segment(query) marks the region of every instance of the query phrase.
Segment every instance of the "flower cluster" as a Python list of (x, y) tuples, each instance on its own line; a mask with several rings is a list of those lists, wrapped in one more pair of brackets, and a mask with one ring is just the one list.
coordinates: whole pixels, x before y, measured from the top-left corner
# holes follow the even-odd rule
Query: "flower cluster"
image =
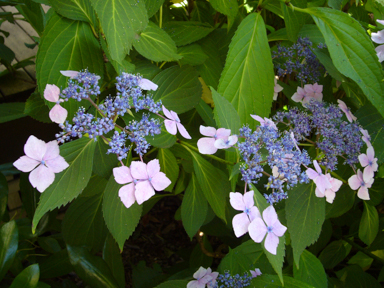
[(248, 287), (251, 283), (252, 278), (255, 278), (263, 273), (257, 268), (254, 270), (250, 270), (250, 275), (246, 272), (241, 276), (238, 274), (232, 276), (229, 271), (225, 271), (224, 274), (220, 274), (217, 272), (212, 272), (211, 268), (206, 268), (200, 267), (192, 276), (197, 280), (192, 280), (187, 284), (187, 288), (203, 288), (207, 287), (212, 288), (239, 288)]
[[(265, 195), (269, 203), (272, 204), (288, 197), (283, 188), (289, 189), (300, 183), (308, 182), (308, 178), (302, 170), (302, 165), (306, 165), (311, 162), (308, 155), (305, 150), (302, 151), (298, 149), (296, 141), (292, 134), (284, 133), (279, 132), (274, 122), (267, 118), (262, 119), (261, 117), (254, 115), (250, 115), (256, 120), (260, 122), (260, 126), (253, 132), (248, 126), (243, 126), (240, 130), (240, 136), (246, 139), (237, 145), (241, 156), (244, 162), (240, 165), (240, 171), (242, 175), (242, 180), (249, 184), (258, 182), (258, 179), (262, 177), (263, 173), (269, 175), (268, 182), (265, 188), (272, 188), (273, 192), (269, 195)], [(263, 164), (267, 163), (273, 173), (270, 175), (265, 172)], [(266, 159), (263, 159), (262, 152), (267, 151)]]
[(242, 213), (235, 215), (232, 221), (232, 224), (236, 237), (240, 237), (248, 232), (251, 238), (258, 243), (262, 242), (265, 236), (264, 246), (266, 250), (272, 254), (276, 254), (278, 243), (279, 245), (279, 237), (283, 236), (287, 228), (281, 224), (277, 217), (275, 209), (271, 205), (263, 211), (263, 218), (261, 215), (257, 207), (254, 206), (253, 191), (249, 191), (243, 195), (238, 192), (230, 192), (230, 204), (235, 210), (242, 211)]
[[(304, 83), (312, 82), (313, 83), (318, 82), (319, 78), (321, 75), (320, 71), (323, 67), (318, 60), (316, 56), (312, 50), (312, 42), (307, 38), (303, 38), (299, 37), (297, 43), (296, 43), (290, 47), (280, 46), (282, 45), (277, 45), (277, 51), (273, 51), (273, 58), (277, 60), (275, 64), (275, 69), (277, 69), (278, 76), (283, 76), (289, 74), (296, 73), (297, 79)], [(324, 44), (318, 46), (318, 48), (325, 48)]]
[(119, 189), (119, 196), (124, 205), (128, 208), (136, 202), (140, 205), (155, 195), (155, 191), (162, 191), (172, 183), (163, 172), (160, 172), (160, 165), (158, 160), (154, 159), (146, 164), (139, 161), (132, 161), (131, 166), (129, 167), (123, 166), (112, 169), (115, 181), (119, 184), (126, 184)]

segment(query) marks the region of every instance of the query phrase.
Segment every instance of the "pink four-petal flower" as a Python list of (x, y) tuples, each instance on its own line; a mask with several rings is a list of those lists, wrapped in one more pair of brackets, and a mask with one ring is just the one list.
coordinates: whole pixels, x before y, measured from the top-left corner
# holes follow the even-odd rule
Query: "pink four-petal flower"
[(282, 237), (287, 229), (284, 225), (282, 225), (278, 219), (277, 214), (273, 206), (270, 206), (263, 211), (263, 219), (260, 217), (254, 219), (249, 226), (248, 229), (250, 237), (256, 242), (258, 243), (262, 242), (267, 233), (264, 244), (266, 250), (272, 254), (276, 255), (277, 249), (279, 242), (279, 237)]
[(16, 161), (13, 164), (17, 169), (23, 172), (28, 172), (32, 171), (29, 175), (29, 180), (33, 187), (35, 187), (39, 192), (43, 192), (49, 186), (54, 182), (55, 174), (61, 172), (69, 166), (63, 157), (59, 155), (60, 151), (57, 141), (51, 141), (47, 143), (31, 135), (24, 146), (24, 151), (26, 155), (21, 157)]
[(250, 271), (252, 278), (256, 278), (258, 276), (262, 275), (262, 274), (259, 268), (254, 269), (256, 270), (250, 270)]
[(164, 115), (170, 120), (164, 120), (164, 122), (166, 129), (170, 134), (175, 135), (176, 135), (177, 131), (178, 130), (183, 137), (187, 139), (191, 139), (191, 137), (185, 128), (180, 122), (180, 120), (178, 116), (174, 111), (169, 111), (163, 104), (162, 108)]
[(199, 139), (197, 143), (197, 145), (198, 149), (201, 154), (212, 154), (216, 153), (219, 148), (215, 145), (216, 141), (221, 139), (226, 140), (230, 137), (231, 131), (230, 129), (220, 128), (216, 130), (214, 127), (208, 127), (201, 125), (199, 129), (201, 134), (209, 137), (204, 137)]
[(214, 279), (213, 278), (210, 274), (212, 272), (210, 268), (206, 269), (202, 267), (200, 267), (193, 275), (193, 277), (197, 280), (193, 280), (191, 281), (187, 284), (187, 288), (205, 288), (207, 283)]
[(350, 110), (347, 106), (342, 100), (338, 99), (337, 102), (340, 104), (338, 105), (340, 109), (344, 112), (349, 122), (352, 123), (354, 120), (355, 122), (357, 118), (352, 114)]
[(54, 122), (59, 124), (64, 123), (67, 117), (68, 113), (66, 109), (60, 106), (60, 104), (64, 101), (59, 97), (60, 93), (60, 89), (55, 85), (47, 84), (45, 89), (44, 92), (44, 98), (48, 101), (56, 103), (56, 105), (50, 110), (49, 115), (50, 119)]
[(171, 184), (171, 182), (162, 171), (161, 173), (160, 170), (159, 159), (154, 159), (146, 164), (142, 162), (138, 161), (134, 161), (131, 163), (130, 170), (132, 177), (136, 180), (135, 187), (135, 197), (138, 204), (142, 204), (142, 203), (152, 197), (156, 193), (153, 191), (162, 191)]
[(325, 196), (328, 203), (333, 203), (336, 193), (340, 188), (342, 184), (342, 181), (339, 180), (331, 177), (329, 173), (325, 175), (328, 179), (331, 184), (331, 187), (325, 190), (325, 192), (323, 193), (317, 188), (316, 187), (315, 193), (317, 197), (322, 198)]
[(313, 163), (316, 170), (316, 171), (311, 168), (309, 168), (306, 170), (306, 174), (307, 174), (309, 178), (313, 180), (319, 190), (322, 194), (326, 192), (325, 191), (326, 189), (330, 189), (332, 186), (327, 176), (323, 174), (322, 175), (322, 171), (316, 160), (314, 160)]
[(283, 90), (283, 87), (278, 84), (277, 85), (278, 76), (275, 76), (274, 81), (274, 91), (273, 100), (277, 100), (278, 94), (280, 92)]
[(238, 192), (230, 192), (230, 204), (235, 210), (242, 211), (242, 213), (238, 214), (233, 217), (232, 223), (235, 235), (239, 237), (243, 235), (248, 232), (248, 227), (253, 220), (258, 217), (261, 217), (260, 213), (258, 209), (254, 204), (254, 200), (253, 198), (254, 192), (250, 191), (243, 195)]
[(377, 158), (374, 157), (374, 149), (372, 146), (367, 149), (367, 154), (362, 154), (358, 156), (358, 158), (362, 167), (365, 167), (363, 174), (363, 178), (365, 182), (369, 182), (370, 179), (373, 178), (374, 174), (378, 169)]
[(260, 126), (263, 127), (270, 127), (276, 130), (277, 130), (277, 127), (275, 123), (270, 119), (265, 117), (263, 118), (257, 115), (253, 115), (251, 114), (250, 116), (257, 121), (260, 122)]
[(323, 97), (322, 91), (323, 89), (323, 85), (319, 85), (316, 83), (314, 84), (308, 84), (304, 85), (304, 88), (299, 87), (297, 88), (297, 92), (292, 96), (292, 100), (295, 102), (301, 102), (303, 106), (306, 104), (310, 103), (311, 99), (315, 100), (316, 101), (321, 102)]
[(360, 132), (361, 132), (363, 136), (362, 135), (362, 140), (365, 142), (368, 147), (372, 146), (371, 141), (370, 143), (371, 139), (371, 138), (368, 132), (369, 131), (361, 128), (360, 127)]
[(353, 191), (358, 189), (358, 191), (357, 195), (360, 199), (365, 200), (370, 200), (369, 194), (368, 192), (368, 188), (371, 188), (372, 184), (373, 184), (374, 180), (373, 178), (369, 179), (370, 180), (366, 182), (363, 178), (363, 173), (362, 173), (359, 168), (356, 175), (351, 176), (348, 180), (349, 185)]

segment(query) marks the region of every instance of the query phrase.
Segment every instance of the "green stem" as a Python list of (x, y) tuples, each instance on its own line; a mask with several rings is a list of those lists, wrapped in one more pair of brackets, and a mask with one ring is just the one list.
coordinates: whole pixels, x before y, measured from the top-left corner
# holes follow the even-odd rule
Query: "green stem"
[(162, 28), (162, 19), (163, 9), (161, 4), (159, 13), (160, 15), (159, 24), (159, 28)]
[[(236, 163), (225, 160), (213, 155), (208, 154), (204, 154), (204, 156), (206, 156), (219, 162), (221, 162), (228, 165), (232, 165), (232, 166), (236, 164)], [(189, 144), (189, 143), (182, 141), (180, 141), (178, 142), (188, 150), (192, 149), (193, 150), (199, 152), (197, 148), (192, 145)]]
[(374, 259), (384, 264), (384, 260), (368, 251), (354, 242), (348, 239), (349, 238), (342, 237), (342, 241), (343, 240), (361, 252)]

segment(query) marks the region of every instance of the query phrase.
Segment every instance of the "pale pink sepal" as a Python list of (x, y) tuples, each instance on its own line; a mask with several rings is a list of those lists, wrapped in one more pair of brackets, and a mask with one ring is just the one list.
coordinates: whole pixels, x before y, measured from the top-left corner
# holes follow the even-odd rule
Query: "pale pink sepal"
[(129, 183), (131, 184), (125, 185), (119, 189), (119, 194), (120, 199), (126, 208), (128, 208), (133, 205), (136, 200), (135, 195), (135, 186), (133, 183)]
[(380, 45), (376, 47), (375, 50), (377, 54), (378, 59), (379, 57), (379, 62), (383, 62), (384, 60), (384, 45)]
[(215, 147), (215, 138), (211, 137), (203, 137), (198, 140), (197, 145), (198, 149), (201, 154), (213, 154), (217, 152), (218, 148)]
[(113, 168), (113, 173), (115, 181), (119, 184), (126, 184), (132, 182), (133, 180), (131, 173), (129, 168), (125, 166), (123, 166), (119, 167)]
[(155, 192), (151, 184), (148, 180), (144, 180), (146, 181), (138, 182), (135, 186), (135, 197), (138, 204), (140, 205), (144, 202), (151, 198), (154, 194), (155, 196)]
[(67, 117), (68, 113), (68, 111), (64, 108), (59, 105), (61, 104), (57, 104), (50, 110), (49, 115), (49, 116), (53, 123), (54, 122), (58, 124), (60, 124), (64, 123)]
[(32, 186), (38, 190), (40, 192), (42, 192), (46, 190), (53, 182), (55, 177), (54, 172), (49, 168), (43, 165), (39, 165), (38, 167), (31, 172), (29, 176), (29, 180)]
[(158, 87), (158, 85), (157, 85), (151, 81), (147, 79), (143, 78), (141, 80), (140, 78), (139, 84), (140, 88), (144, 90), (151, 90), (156, 91)]
[(57, 103), (56, 102), (59, 100), (60, 90), (56, 85), (52, 84), (47, 84), (45, 89), (44, 92), (44, 98), (48, 101)]
[(252, 276), (252, 278), (256, 278), (258, 276), (262, 275), (262, 274), (259, 268), (254, 269), (256, 270), (250, 270), (250, 272)]
[(60, 71), (60, 72), (63, 76), (72, 78), (76, 77), (79, 73), (78, 71), (68, 70), (63, 70), (65, 71)]
[(191, 139), (191, 137), (184, 127), (180, 122), (180, 120), (176, 112), (172, 111), (169, 111), (163, 104), (162, 108), (164, 115), (170, 120), (164, 120), (165, 127), (168, 132), (173, 135), (177, 134), (177, 128), (183, 137), (187, 139)]
[(372, 41), (378, 44), (384, 44), (384, 30), (382, 30), (375, 33), (376, 32), (371, 33), (371, 37)]

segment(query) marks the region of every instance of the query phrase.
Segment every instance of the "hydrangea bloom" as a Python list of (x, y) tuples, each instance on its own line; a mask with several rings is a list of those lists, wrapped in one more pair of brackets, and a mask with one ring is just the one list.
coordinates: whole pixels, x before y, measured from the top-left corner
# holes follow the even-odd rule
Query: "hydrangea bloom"
[(355, 122), (357, 118), (352, 114), (350, 110), (347, 106), (342, 100), (338, 99), (337, 102), (340, 104), (338, 105), (340, 109), (344, 112), (349, 122), (352, 123), (354, 120)]
[(374, 172), (378, 170), (377, 158), (374, 157), (374, 149), (372, 146), (367, 149), (367, 154), (362, 154), (358, 156), (359, 160), (362, 167), (365, 167), (363, 174), (363, 178), (365, 182), (369, 182), (372, 177), (373, 179), (374, 173)]
[(17, 169), (23, 172), (28, 172), (32, 171), (29, 176), (29, 180), (33, 187), (35, 187), (40, 192), (42, 192), (54, 182), (55, 174), (61, 172), (69, 166), (63, 157), (59, 155), (60, 151), (57, 141), (51, 141), (47, 143), (31, 135), (24, 146), (24, 151), (26, 155), (21, 157), (16, 161), (13, 164)]
[(303, 106), (306, 104), (310, 103), (312, 99), (316, 101), (321, 102), (323, 97), (322, 91), (323, 87), (323, 85), (319, 85), (317, 83), (313, 84), (308, 84), (304, 85), (304, 88), (299, 87), (297, 88), (297, 92), (293, 94), (292, 99), (295, 102), (301, 102)]
[(360, 199), (365, 200), (370, 200), (369, 194), (368, 192), (368, 188), (372, 188), (371, 187), (374, 181), (373, 177), (366, 182), (363, 178), (363, 173), (362, 173), (359, 168), (356, 175), (351, 176), (348, 180), (349, 185), (353, 191), (359, 189), (357, 195)]
[(252, 118), (259, 122), (261, 127), (270, 127), (274, 129), (274, 130), (278, 130), (276, 125), (271, 119), (264, 117), (264, 119), (261, 117), (257, 115), (250, 115)]
[(284, 225), (282, 225), (278, 219), (277, 214), (273, 206), (270, 206), (263, 211), (263, 219), (260, 217), (254, 219), (249, 226), (248, 229), (250, 237), (256, 242), (259, 243), (263, 240), (266, 233), (267, 235), (264, 244), (266, 250), (272, 254), (276, 255), (277, 247), (279, 243), (279, 237), (282, 237), (287, 229)]
[[(202, 267), (200, 267), (193, 275), (193, 277), (197, 280), (193, 280), (191, 281), (187, 284), (187, 288), (205, 288), (207, 283), (213, 280), (213, 278), (211, 275), (212, 272), (210, 268), (206, 269)], [(217, 272), (213, 272), (213, 273), (217, 273), (218, 274)]]
[(332, 186), (327, 176), (323, 174), (322, 175), (322, 171), (319, 165), (315, 159), (313, 162), (313, 163), (315, 167), (316, 171), (311, 168), (306, 169), (306, 173), (310, 179), (312, 179), (316, 185), (318, 190), (323, 194), (323, 192), (324, 194), (326, 189), (330, 189)]
[(188, 139), (191, 139), (191, 137), (184, 127), (180, 122), (180, 120), (178, 116), (174, 111), (170, 111), (163, 105), (162, 107), (164, 115), (170, 120), (164, 120), (164, 122), (166, 129), (170, 134), (175, 135), (177, 132), (178, 129), (180, 133), (184, 138)]
[(368, 147), (372, 146), (371, 141), (370, 143), (371, 139), (371, 138), (367, 130), (360, 128), (360, 132), (361, 132), (363, 136), (362, 135), (362, 140), (365, 142)]
[(44, 98), (48, 101), (56, 103), (56, 105), (50, 110), (49, 115), (50, 119), (54, 122), (59, 124), (64, 123), (67, 117), (68, 113), (68, 111), (64, 108), (60, 106), (60, 102), (61, 103), (65, 101), (59, 97), (60, 93), (60, 89), (55, 85), (47, 84), (45, 89), (44, 92)]
[(283, 90), (283, 87), (278, 84), (277, 85), (278, 76), (275, 76), (274, 81), (274, 91), (273, 100), (277, 100), (278, 94), (280, 92)]
[[(371, 37), (372, 41), (378, 44), (384, 44), (384, 30), (382, 30), (376, 33), (371, 33)], [(383, 62), (384, 60), (384, 45), (380, 45), (375, 48), (377, 55), (379, 59), (379, 62)], [(384, 20), (375, 20), (379, 23), (383, 25), (384, 25)]]
[(198, 139), (197, 146), (201, 154), (212, 154), (216, 153), (219, 148), (215, 146), (215, 142), (220, 139), (227, 141), (230, 136), (231, 132), (231, 130), (230, 129), (220, 128), (216, 130), (214, 127), (208, 127), (201, 125), (200, 128), (200, 133), (205, 136), (209, 136)]
[(258, 209), (254, 204), (254, 198), (253, 200), (254, 191), (249, 191), (243, 195), (238, 192), (230, 192), (230, 204), (235, 210), (242, 211), (242, 213), (238, 214), (233, 217), (232, 223), (233, 227), (236, 237), (239, 237), (243, 235), (248, 232), (248, 227), (253, 220), (258, 217), (261, 217), (260, 213)]
[(135, 180), (135, 197), (138, 204), (142, 204), (145, 200), (146, 201), (154, 195), (155, 195), (155, 191), (161, 191), (167, 187), (172, 183), (166, 176), (163, 172), (160, 172), (160, 165), (158, 159), (154, 159), (146, 164), (142, 162), (138, 161), (132, 161), (130, 168), (131, 175)]
[(328, 179), (331, 185), (332, 186), (324, 191), (326, 192), (322, 193), (318, 188), (316, 188), (315, 193), (317, 197), (322, 198), (325, 196), (326, 197), (326, 201), (330, 203), (333, 203), (336, 193), (340, 188), (342, 184), (342, 181), (339, 180), (331, 177), (329, 173), (325, 175)]
[(231, 147), (237, 143), (238, 139), (237, 135), (234, 135), (230, 136), (226, 139), (217, 139), (214, 144), (215, 147), (219, 149), (227, 149)]
[(254, 269), (256, 270), (250, 270), (250, 272), (252, 276), (252, 278), (256, 278), (258, 276), (262, 275), (262, 274), (259, 268)]

